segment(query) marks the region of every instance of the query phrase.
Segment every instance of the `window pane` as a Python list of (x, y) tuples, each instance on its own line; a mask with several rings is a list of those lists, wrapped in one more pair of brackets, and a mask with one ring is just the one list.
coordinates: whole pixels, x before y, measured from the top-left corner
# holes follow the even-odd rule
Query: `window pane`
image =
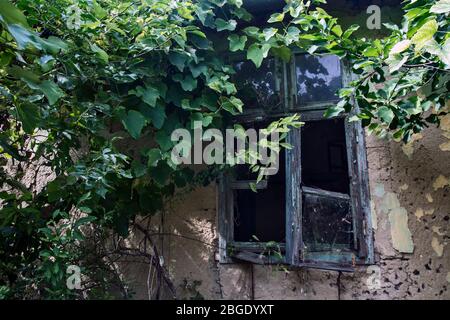
[(347, 251), (353, 249), (353, 228), (351, 208), (349, 200), (336, 198), (314, 194), (304, 193), (303, 200), (303, 207), (302, 222), (304, 249), (308, 252), (334, 252)]
[(256, 193), (251, 190), (234, 190), (234, 240), (243, 242), (252, 241), (270, 242), (268, 241), (285, 242), (285, 161), (283, 150), (280, 154), (280, 163), (278, 173), (268, 177), (267, 188), (259, 190)]
[(234, 68), (236, 72), (234, 79), (238, 92), (237, 96), (244, 102), (244, 109), (265, 108), (272, 108), (277, 106), (279, 101), (279, 97), (276, 86), (275, 63), (275, 59), (265, 59), (260, 67), (261, 68), (256, 68), (252, 61), (239, 62), (234, 64)]
[(301, 155), (302, 171), (302, 185), (319, 189), (349, 194), (349, 184), (348, 169), (345, 134), (345, 124), (343, 118), (327, 120), (306, 122), (302, 129)]
[(335, 101), (338, 97), (335, 92), (342, 87), (342, 79), (340, 61), (338, 57), (333, 55), (317, 56), (304, 54), (298, 55), (295, 58), (298, 104), (304, 105), (310, 102)]

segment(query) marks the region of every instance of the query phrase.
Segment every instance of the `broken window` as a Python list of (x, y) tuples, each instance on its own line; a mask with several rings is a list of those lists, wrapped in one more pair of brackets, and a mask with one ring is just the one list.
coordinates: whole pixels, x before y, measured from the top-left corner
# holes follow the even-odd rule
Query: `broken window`
[[(256, 127), (282, 116), (299, 113), (305, 125), (299, 129), (292, 129), (288, 136), (292, 149), (284, 149), (280, 154), (280, 168), (278, 173), (258, 183), (256, 193), (250, 189), (250, 183), (257, 180), (244, 165), (238, 165), (232, 174), (224, 175), (219, 184), (219, 210), (220, 262), (246, 261), (254, 263), (283, 263), (296, 266), (351, 271), (355, 264), (373, 263), (373, 255), (366, 157), (363, 132), (360, 122), (348, 122), (348, 115), (327, 119), (323, 117), (324, 110), (337, 102), (336, 91), (349, 81), (345, 65), (335, 55), (315, 56), (299, 53), (286, 65), (274, 58), (270, 59), (262, 73), (242, 67), (237, 69), (246, 72), (243, 76), (237, 73), (236, 77), (251, 85), (251, 90), (256, 91), (249, 102), (254, 109), (265, 109), (264, 103), (271, 94), (270, 87), (282, 86), (273, 92), (285, 92), (284, 97), (290, 98), (280, 100), (281, 106), (277, 115), (266, 113), (257, 117), (237, 117), (236, 121), (250, 123)], [(281, 72), (270, 73), (269, 64), (279, 64)], [(290, 83), (281, 79), (291, 79)]]

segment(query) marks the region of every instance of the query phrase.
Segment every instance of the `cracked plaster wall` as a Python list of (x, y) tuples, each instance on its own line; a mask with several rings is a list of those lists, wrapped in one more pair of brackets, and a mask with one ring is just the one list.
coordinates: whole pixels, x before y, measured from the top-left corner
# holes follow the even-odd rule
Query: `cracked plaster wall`
[[(206, 299), (444, 299), (450, 299), (450, 223), (450, 173), (449, 152), (446, 148), (450, 126), (450, 119), (445, 119), (443, 129), (429, 128), (420, 136), (416, 136), (412, 144), (405, 147), (398, 143), (385, 141), (369, 136), (366, 141), (369, 170), (376, 264), (368, 267), (359, 267), (355, 273), (343, 273), (314, 270), (300, 270), (287, 273), (274, 267), (243, 264), (218, 264), (216, 260), (218, 242), (216, 204), (216, 189), (214, 185), (195, 190), (172, 203), (170, 209), (163, 216), (153, 218), (156, 223), (163, 219), (158, 231), (163, 234), (159, 239), (165, 263), (177, 288), (180, 298), (202, 297)], [(138, 299), (148, 299), (148, 266), (138, 264), (125, 264), (123, 270)]]

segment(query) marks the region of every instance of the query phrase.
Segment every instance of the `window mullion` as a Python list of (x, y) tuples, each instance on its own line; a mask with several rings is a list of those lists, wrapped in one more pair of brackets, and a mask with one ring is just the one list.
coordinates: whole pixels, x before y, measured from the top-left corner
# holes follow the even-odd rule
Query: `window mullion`
[(302, 247), (301, 222), (302, 203), (301, 186), (301, 160), (300, 156), (301, 144), (301, 133), (300, 129), (292, 129), (287, 136), (287, 142), (293, 146), (291, 150), (286, 150), (286, 232), (286, 263), (294, 265), (299, 265), (301, 258), (300, 252)]

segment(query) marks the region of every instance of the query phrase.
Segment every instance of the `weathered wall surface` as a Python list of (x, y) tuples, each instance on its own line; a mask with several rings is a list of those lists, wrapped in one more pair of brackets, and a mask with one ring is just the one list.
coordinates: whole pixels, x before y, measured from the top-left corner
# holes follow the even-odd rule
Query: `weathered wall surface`
[[(450, 185), (449, 181), (450, 175), (449, 149), (450, 115), (443, 120), (442, 129), (428, 129), (411, 144), (406, 146), (393, 142), (382, 141), (374, 137), (367, 137), (367, 150), (369, 169), (376, 256), (377, 263), (369, 267), (361, 267), (353, 274), (312, 270), (292, 270), (288, 273), (275, 267), (240, 264), (220, 265), (216, 260), (218, 238), (216, 220), (216, 187), (212, 185), (187, 194), (172, 204), (172, 208), (161, 217), (152, 218), (160, 223), (159, 240), (164, 256), (164, 263), (169, 270), (181, 298), (233, 299), (450, 299)], [(124, 269), (127, 280), (135, 291), (135, 298), (148, 299), (149, 266), (128, 263)]]

